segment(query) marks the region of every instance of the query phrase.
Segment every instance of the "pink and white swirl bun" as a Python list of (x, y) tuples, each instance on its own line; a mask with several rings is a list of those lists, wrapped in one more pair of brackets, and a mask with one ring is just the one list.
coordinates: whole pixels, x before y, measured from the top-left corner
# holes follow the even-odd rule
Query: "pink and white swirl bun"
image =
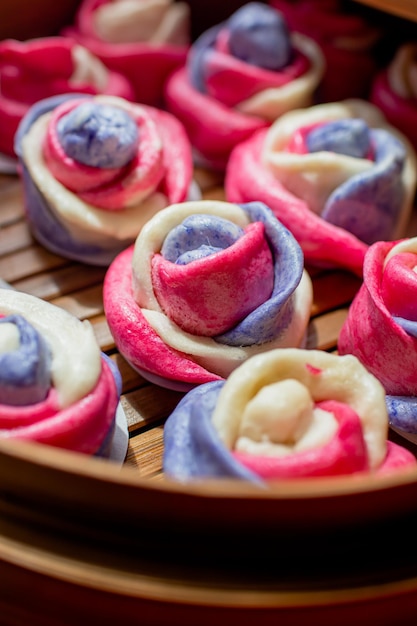
[(417, 237), (393, 242), (378, 242), (371, 246), (366, 254), (364, 266), (364, 282), (349, 308), (348, 315), (339, 335), (338, 348), (340, 354), (354, 354), (383, 385), (387, 394), (387, 403), (391, 426), (410, 440), (417, 442), (417, 373), (415, 365), (417, 353)]
[(83, 322), (63, 309), (28, 294), (1, 288), (0, 296), (0, 438), (33, 441), (90, 455), (109, 456), (116, 430), (116, 415), (121, 389), (121, 377), (116, 367), (108, 357), (100, 352), (92, 327), (88, 322)]
[(280, 346), (299, 346), (303, 342), (311, 311), (312, 287), (310, 279), (304, 270), (302, 253), (295, 239), (276, 219), (268, 207), (256, 202), (240, 206), (218, 201), (205, 200), (171, 205), (153, 217), (142, 230), (133, 246), (119, 255), (108, 268), (103, 287), (103, 299), (106, 318), (118, 349), (131, 365), (147, 378), (162, 386), (183, 390), (208, 381), (222, 379), (251, 355)]
[(415, 194), (417, 169), (415, 152), (405, 136), (389, 125), (378, 108), (364, 100), (353, 100), (323, 104), (290, 112), (278, 119), (269, 129), (260, 131), (234, 149), (228, 163), (225, 182), (226, 198), (232, 202), (246, 202), (256, 199), (268, 204), (282, 223), (292, 232), (301, 246), (307, 264), (325, 267), (344, 268), (361, 276), (364, 256), (369, 245), (381, 239), (392, 240), (404, 235), (410, 216)]
[(73, 95), (42, 100), (30, 110), (21, 123), (16, 138), (16, 149), (21, 165), (21, 173), (24, 184), (27, 217), (34, 235), (45, 247), (60, 255), (96, 265), (108, 265), (119, 252), (134, 242), (140, 230), (150, 217), (169, 204), (186, 200), (193, 189), (193, 170), (190, 144), (182, 126), (171, 114), (148, 106), (135, 104), (120, 98), (103, 96), (87, 97)]
[(310, 39), (298, 33), (290, 33), (279, 12), (262, 3), (250, 2), (239, 9), (225, 22), (213, 27), (204, 33), (193, 43), (187, 56), (187, 65), (173, 72), (166, 82), (165, 97), (167, 108), (184, 124), (194, 148), (196, 160), (216, 169), (223, 170), (233, 147), (250, 136), (257, 130), (267, 126), (288, 110), (310, 105), (324, 70), (324, 59), (319, 47)]
[(417, 106), (416, 102), (417, 90), (417, 43), (407, 42), (399, 47), (390, 63), (378, 73), (372, 84), (370, 100), (383, 111), (388, 121), (407, 136), (416, 150), (417, 148)]
[(115, 71), (111, 71), (93, 54), (83, 46), (67, 38), (61, 37), (46, 37), (22, 42), (11, 39), (3, 40), (0, 45), (0, 153), (9, 157), (15, 157), (14, 146), (14, 137), (20, 122), (34, 103), (42, 99), (65, 93), (107, 94), (133, 100), (134, 96), (133, 88), (127, 78)]
[(369, 16), (352, 3), (347, 4), (338, 0), (271, 0), (270, 4), (283, 13), (291, 29), (310, 37), (318, 43), (326, 59), (326, 69), (317, 94), (320, 102), (331, 102), (351, 98), (367, 98), (372, 80), (378, 71), (378, 48), (384, 33), (382, 27), (378, 25), (375, 15)]
[(160, 106), (163, 101), (163, 90), (165, 82), (170, 73), (185, 63), (190, 37), (190, 10), (186, 2), (175, 2), (171, 0), (82, 0), (75, 16), (74, 24), (63, 29), (63, 35), (71, 37), (90, 50), (109, 68), (125, 76), (133, 86), (135, 101), (154, 106)]
[(182, 481), (205, 478), (222, 477), (236, 478), (263, 484), (275, 481), (368, 473), (380, 474), (416, 467), (416, 458), (405, 448), (388, 441), (388, 421), (383, 387), (353, 355), (339, 356), (320, 351), (288, 348), (273, 350), (250, 358), (232, 373), (226, 381), (207, 383), (192, 390), (183, 398), (165, 423), (163, 468), (166, 477)]

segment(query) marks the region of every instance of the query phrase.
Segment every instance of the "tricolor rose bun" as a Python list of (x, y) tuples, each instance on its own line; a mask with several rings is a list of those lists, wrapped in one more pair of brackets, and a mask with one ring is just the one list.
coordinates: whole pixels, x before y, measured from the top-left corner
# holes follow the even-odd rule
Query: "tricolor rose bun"
[[(45, 37), (24, 41), (9, 39), (3, 40), (0, 45), (0, 154), (10, 159), (10, 171), (15, 160), (14, 136), (21, 121), (33, 104), (40, 100), (64, 93), (84, 93), (90, 95), (101, 94), (112, 95), (130, 100), (134, 100), (134, 90), (128, 79), (115, 71), (111, 71), (92, 53), (86, 48), (70, 39), (62, 37)], [(0, 168), (4, 168), (7, 162), (0, 161)]]
[(326, 267), (347, 269), (361, 276), (365, 252), (374, 241), (386, 239), (393, 240), (404, 235), (411, 215), (416, 187), (416, 155), (406, 137), (389, 125), (379, 109), (364, 100), (348, 100), (342, 102), (328, 103), (290, 112), (278, 119), (269, 129), (260, 131), (234, 149), (228, 163), (225, 185), (227, 199), (232, 202), (248, 202), (256, 199), (267, 203), (278, 218), (294, 235), (304, 252), (306, 264)]
[(193, 181), (193, 170), (190, 144), (182, 126), (171, 114), (148, 106), (135, 104), (120, 98), (102, 96), (86, 97), (79, 94), (42, 100), (32, 107), (21, 123), (16, 138), (16, 146), (24, 188), (25, 207), (29, 224), (34, 235), (43, 246), (60, 255), (94, 265), (108, 265), (119, 252), (133, 243), (142, 227), (156, 212), (172, 203), (190, 199), (195, 192), (197, 198), (200, 194)]
[(365, 258), (363, 283), (352, 303), (339, 336), (338, 349), (341, 354), (354, 354), (382, 384), (386, 391), (388, 412), (391, 427), (413, 442), (417, 443), (417, 371), (416, 367), (417, 349), (417, 237), (393, 242), (377, 242), (369, 248)]
[(303, 343), (311, 311), (312, 297), (312, 283), (304, 268), (301, 249), (289, 231), (280, 224), (268, 207), (259, 202), (240, 205), (206, 200), (172, 205), (160, 212), (145, 225), (133, 246), (120, 254), (109, 267), (104, 281), (103, 296), (105, 314), (118, 349), (131, 365), (149, 379), (162, 386), (185, 390), (204, 382), (226, 378), (237, 366), (251, 355), (280, 346), (298, 346)]
[[(92, 327), (88, 322), (83, 322), (59, 307), (30, 295), (10, 289), (0, 288), (0, 439), (31, 441), (86, 454), (112, 458), (113, 444), (120, 424), (116, 419), (121, 391), (121, 376), (111, 359), (100, 352)], [(118, 450), (119, 460), (123, 459), (127, 449), (127, 437), (122, 451)]]
[(285, 112), (312, 104), (315, 90), (320, 82), (324, 69), (323, 55), (313, 40), (297, 33), (290, 33), (285, 21), (278, 11), (262, 3), (251, 2), (244, 5), (225, 22), (213, 27), (201, 35), (190, 48), (186, 65), (173, 72), (166, 82), (165, 97), (167, 107), (184, 125), (194, 148), (196, 161), (215, 169), (223, 170), (233, 147), (250, 136), (257, 130), (268, 126)]
[(190, 39), (190, 11), (188, 3), (170, 0), (82, 0), (76, 13), (74, 23), (63, 30), (64, 35), (77, 41), (88, 49), (110, 69), (124, 75), (133, 86), (135, 101), (152, 106), (162, 106), (165, 82), (170, 74), (185, 63)]
[(388, 423), (383, 386), (361, 364), (354, 356), (338, 356), (321, 351), (288, 348), (274, 350), (250, 358), (230, 375), (226, 381), (208, 383), (190, 391), (180, 402), (164, 425), (164, 472), (166, 477), (184, 482), (206, 478), (235, 478), (264, 485), (279, 481), (303, 478), (333, 477), (365, 473), (381, 474), (416, 466), (416, 459), (410, 451), (388, 440)]

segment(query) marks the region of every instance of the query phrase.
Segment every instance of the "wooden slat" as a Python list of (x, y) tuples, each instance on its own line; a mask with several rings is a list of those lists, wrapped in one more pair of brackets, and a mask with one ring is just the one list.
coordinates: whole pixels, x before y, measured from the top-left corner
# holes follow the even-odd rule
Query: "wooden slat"
[(152, 425), (160, 425), (172, 411), (178, 403), (184, 394), (171, 390), (158, 388), (156, 385), (145, 384), (137, 390), (128, 393), (124, 395), (122, 405), (125, 412), (130, 433), (134, 433), (145, 429), (149, 429)]
[(107, 352), (112, 350), (115, 348), (115, 344), (114, 340), (107, 323), (104, 313), (94, 318), (90, 318), (89, 320), (92, 324), (96, 339), (102, 351)]
[(308, 328), (306, 348), (311, 349), (319, 349), (329, 351), (336, 349), (338, 336), (342, 325), (345, 320), (348, 308), (342, 308), (320, 316), (311, 320)]
[(87, 268), (79, 263), (73, 263), (70, 265), (54, 269), (48, 272), (43, 272), (14, 281), (15, 288), (49, 301), (60, 296), (67, 295), (84, 289), (102, 283), (105, 275), (106, 269), (101, 267), (92, 266)]
[(83, 320), (93, 318), (99, 315), (103, 312), (102, 293), (102, 283), (80, 290), (72, 294), (70, 294), (57, 298), (52, 301), (55, 305), (59, 306), (78, 318)]
[(3, 226), (24, 218), (25, 214), (23, 200), (23, 195), (20, 182), (16, 177), (0, 177), (0, 204), (1, 208), (0, 217), (0, 226)]
[(313, 278), (313, 298), (312, 315), (313, 317), (349, 304), (357, 292), (362, 282), (359, 278), (346, 272), (335, 271), (323, 272)]
[(163, 436), (163, 426), (157, 426), (151, 430), (141, 433), (130, 440), (128, 452), (126, 459), (126, 465), (134, 468), (138, 471), (140, 476), (146, 478), (151, 478), (162, 477)]
[(50, 271), (69, 264), (67, 260), (51, 253), (40, 246), (35, 244), (29, 248), (25, 248), (12, 254), (0, 257), (0, 277), (7, 281), (12, 283), (29, 277), (41, 272)]
[(130, 366), (120, 353), (116, 352), (109, 355), (115, 363), (119, 370), (122, 378), (123, 386), (123, 393), (125, 394), (145, 384), (144, 378)]
[(35, 242), (25, 223), (21, 222), (17, 222), (9, 225), (3, 225), (0, 229), (0, 255), (10, 254), (30, 246)]

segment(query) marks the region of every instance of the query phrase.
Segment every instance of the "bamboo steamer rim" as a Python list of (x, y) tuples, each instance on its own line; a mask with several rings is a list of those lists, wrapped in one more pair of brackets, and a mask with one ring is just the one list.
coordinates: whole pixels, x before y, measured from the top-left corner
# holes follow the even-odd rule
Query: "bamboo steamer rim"
[(388, 13), (393, 15), (413, 21), (417, 21), (417, 7), (414, 0), (358, 0), (359, 3)]
[(369, 475), (297, 479), (273, 483), (269, 489), (263, 490), (246, 482), (230, 479), (208, 479), (195, 481), (186, 484), (163, 478), (160, 482), (139, 476), (134, 468), (126, 466), (119, 467), (110, 461), (56, 448), (35, 442), (0, 440), (0, 468), (3, 459), (8, 457), (69, 475), (90, 478), (94, 480), (144, 489), (149, 489), (156, 492), (187, 493), (193, 495), (211, 496), (233, 498), (265, 499), (267, 500), (301, 498), (308, 500), (321, 496), (332, 497), (394, 488), (417, 483), (417, 467), (412, 467), (402, 471), (384, 475)]

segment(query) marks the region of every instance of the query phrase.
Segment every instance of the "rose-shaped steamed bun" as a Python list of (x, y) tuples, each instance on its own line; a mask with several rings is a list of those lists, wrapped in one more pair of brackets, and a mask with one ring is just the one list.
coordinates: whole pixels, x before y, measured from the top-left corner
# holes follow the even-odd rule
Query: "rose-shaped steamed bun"
[(417, 370), (416, 366), (417, 352), (417, 237), (393, 242), (378, 242), (371, 246), (366, 254), (364, 266), (364, 282), (351, 305), (346, 319), (339, 336), (338, 349), (341, 354), (354, 354), (383, 385), (387, 394), (387, 402), (390, 424), (393, 428), (412, 441), (417, 442)]
[(63, 37), (46, 37), (22, 42), (10, 38), (0, 43), (0, 152), (15, 161), (14, 137), (20, 122), (31, 106), (39, 100), (60, 94), (69, 93), (104, 94), (117, 96), (130, 100), (134, 98), (133, 88), (128, 80), (120, 74), (110, 70), (93, 54), (83, 46)]
[(288, 348), (273, 350), (250, 358), (232, 373), (226, 381), (206, 383), (190, 391), (181, 401), (165, 423), (163, 468), (166, 477), (182, 481), (217, 477), (241, 479), (263, 484), (270, 481), (327, 476), (340, 476), (361, 473), (384, 473), (416, 465), (416, 459), (409, 451), (387, 440), (388, 424), (383, 387), (352, 355), (338, 356), (321, 351)]
[(206, 200), (172, 205), (157, 214), (145, 225), (133, 246), (122, 253), (114, 260), (106, 274), (103, 290), (104, 311), (118, 350), (144, 376), (163, 386), (184, 390), (207, 381), (223, 379), (250, 355), (277, 347), (298, 346), (303, 342), (310, 315), (312, 300), (312, 283), (303, 267), (303, 254), (294, 238), (265, 205), (255, 202), (240, 206), (224, 202)]
[(227, 21), (213, 27), (201, 35), (190, 48), (186, 65), (173, 72), (166, 82), (165, 97), (167, 107), (184, 125), (194, 148), (196, 160), (219, 170), (225, 169), (231, 149), (259, 129), (269, 125), (284, 112), (312, 104), (315, 89), (320, 82), (324, 69), (324, 59), (318, 46), (310, 39), (297, 33), (290, 32), (284, 19), (278, 11), (262, 3), (250, 2), (238, 9)]
[(185, 63), (190, 37), (190, 11), (188, 3), (170, 0), (81, 0), (75, 16), (74, 24), (64, 28), (63, 34), (74, 39), (94, 53), (107, 67), (126, 76), (134, 88), (134, 99), (143, 104), (158, 106), (162, 105), (164, 84), (170, 73)]
[(260, 131), (233, 151), (228, 164), (225, 186), (227, 199), (232, 202), (245, 202), (257, 199), (268, 204), (282, 223), (292, 232), (302, 247), (307, 264), (347, 269), (361, 276), (365, 252), (370, 244), (383, 239), (393, 240), (403, 235), (408, 224), (416, 189), (416, 157), (413, 149), (405, 137), (388, 124), (379, 110), (371, 104), (361, 100), (348, 100), (343, 102), (323, 104), (287, 113), (274, 123), (270, 129)]
[(33, 233), (40, 243), (57, 254), (95, 265), (108, 265), (119, 252), (134, 242), (143, 224), (159, 210), (172, 203), (186, 200), (193, 191), (191, 147), (182, 126), (171, 114), (146, 106), (132, 103), (120, 98), (101, 96), (87, 97), (72, 95), (42, 100), (32, 107), (21, 123), (16, 138), (16, 151), (19, 156), (24, 187), (27, 217)]
[(82, 321), (59, 307), (30, 295), (10, 289), (1, 288), (0, 293), (0, 438), (33, 441), (90, 455), (111, 456), (113, 440), (116, 435), (116, 414), (121, 391), (121, 377), (113, 362), (99, 350), (91, 324)]

